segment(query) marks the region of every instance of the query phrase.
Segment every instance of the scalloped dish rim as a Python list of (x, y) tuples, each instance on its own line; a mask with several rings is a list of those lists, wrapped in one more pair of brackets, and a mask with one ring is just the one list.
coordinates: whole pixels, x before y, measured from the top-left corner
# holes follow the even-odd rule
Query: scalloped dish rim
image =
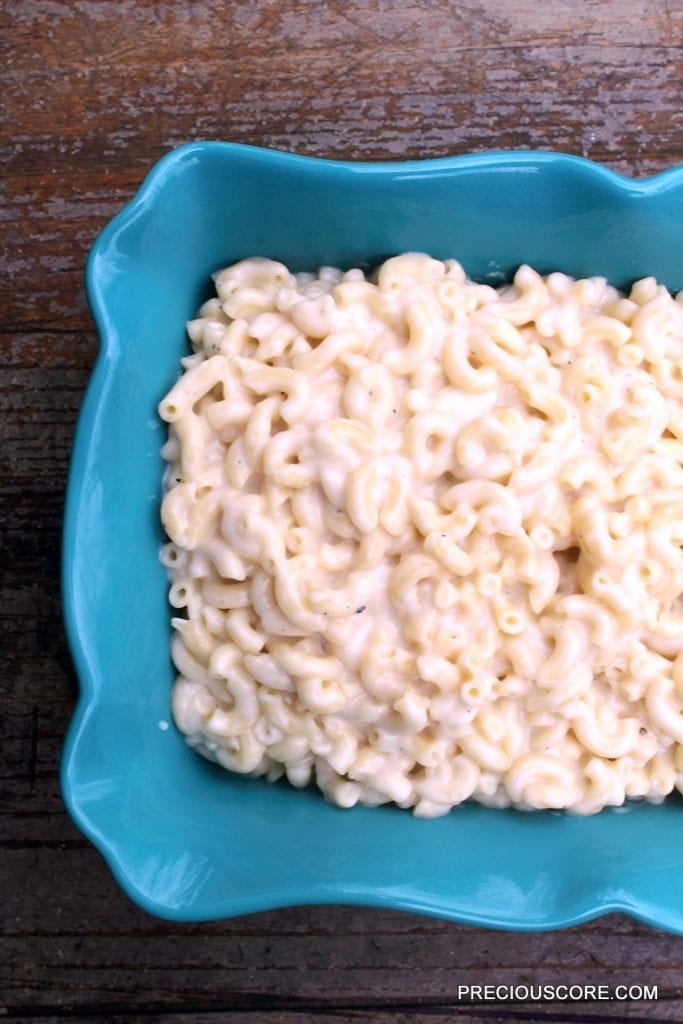
[(481, 912), (431, 899), (425, 882), (425, 891), (346, 884), (330, 880), (290, 886), (284, 878), (281, 887), (264, 895), (244, 892), (221, 901), (209, 910), (188, 904), (178, 906), (143, 892), (127, 869), (125, 853), (111, 841), (79, 802), (72, 781), (104, 676), (88, 637), (81, 636), (76, 609), (80, 584), (74, 554), (77, 502), (86, 478), (91, 428), (106, 406), (106, 390), (115, 314), (107, 306), (97, 272), (97, 263), (107, 252), (117, 233), (144, 211), (151, 211), (180, 161), (209, 152), (243, 155), (294, 171), (300, 167), (316, 168), (323, 177), (328, 170), (361, 171), (383, 175), (393, 173), (436, 174), (466, 167), (475, 170), (531, 161), (539, 165), (565, 163), (570, 167), (589, 168), (594, 179), (609, 184), (610, 189), (645, 198), (670, 189), (683, 190), (683, 165), (640, 179), (632, 179), (582, 157), (551, 151), (499, 150), (422, 160), (371, 162), (337, 161), (226, 142), (190, 142), (171, 151), (154, 164), (132, 199), (100, 231), (89, 252), (86, 271), (86, 292), (101, 344), (79, 414), (70, 462), (62, 541), (62, 601), (67, 636), (81, 691), (68, 728), (60, 765), (62, 795), (72, 820), (104, 857), (122, 890), (139, 906), (157, 916), (178, 921), (214, 920), (247, 913), (305, 904), (353, 904), (407, 910), (467, 924), (510, 930), (544, 931), (572, 926), (617, 910), (647, 924), (683, 934), (683, 906), (672, 908), (670, 914), (617, 884), (609, 899), (602, 898), (597, 886), (587, 882), (587, 899), (580, 911), (552, 912), (529, 927), (522, 918), (497, 916), (495, 906), (482, 906)]

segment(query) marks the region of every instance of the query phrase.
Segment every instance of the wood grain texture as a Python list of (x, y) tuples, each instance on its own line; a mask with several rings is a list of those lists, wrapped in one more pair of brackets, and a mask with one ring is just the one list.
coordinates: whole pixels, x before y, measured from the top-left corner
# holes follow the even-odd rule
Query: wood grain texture
[[(195, 139), (226, 139), (321, 156), (369, 160), (440, 155), (493, 148), (558, 149), (587, 156), (631, 176), (651, 174), (683, 161), (683, 7), (674, 0), (577, 0), (565, 5), (518, 0), (159, 0), (0, 0), (0, 615), (2, 622), (0, 729), (0, 1014), (25, 1020), (178, 1024), (294, 1024), (305, 1021), (441, 1024), (448, 1022), (683, 1020), (683, 941), (614, 915), (561, 933), (513, 936), (401, 914), (354, 908), (298, 908), (199, 926), (173, 925), (147, 917), (122, 896), (101, 859), (67, 820), (59, 793), (57, 776), (61, 741), (78, 691), (61, 626), (58, 584), (60, 532), (69, 453), (77, 412), (98, 348), (82, 287), (84, 258), (95, 235), (132, 195), (151, 164), (172, 146)], [(498, 1006), (458, 1001), (458, 984), (514, 983), (658, 984), (659, 1001)]]

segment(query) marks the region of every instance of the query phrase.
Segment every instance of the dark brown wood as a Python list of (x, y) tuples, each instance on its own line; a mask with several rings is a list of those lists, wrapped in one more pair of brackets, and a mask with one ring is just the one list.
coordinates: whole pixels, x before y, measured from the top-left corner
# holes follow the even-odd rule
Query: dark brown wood
[[(442, 1024), (453, 1022), (683, 1020), (683, 941), (616, 915), (559, 933), (516, 935), (464, 927), (416, 916), (354, 908), (295, 908), (212, 924), (181, 926), (153, 920), (127, 902), (99, 856), (69, 823), (59, 795), (57, 775), (61, 741), (78, 691), (61, 626), (58, 579), (61, 518), (69, 453), (77, 411), (98, 347), (82, 288), (84, 258), (96, 233), (133, 193), (154, 161), (172, 146), (194, 139), (221, 138), (328, 157), (374, 159), (431, 156), (491, 148), (551, 148), (588, 156), (628, 175), (643, 176), (683, 162), (683, 7), (674, 0), (575, 0), (566, 4), (513, 0), (103, 0), (0, 0), (0, 547), (2, 637), (0, 777), (0, 1015), (48, 1023), (67, 1020), (180, 1024), (293, 1024), (304, 1021)], [(658, 1002), (496, 1005), (458, 1001), (458, 984), (514, 983), (658, 984)]]

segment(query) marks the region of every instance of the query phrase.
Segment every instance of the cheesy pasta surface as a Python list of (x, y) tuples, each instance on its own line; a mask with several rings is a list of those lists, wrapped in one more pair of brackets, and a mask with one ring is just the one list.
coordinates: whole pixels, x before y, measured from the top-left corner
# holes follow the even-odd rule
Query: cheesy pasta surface
[(295, 275), (279, 262), (246, 258), (214, 276), (217, 294), (187, 326), (194, 353), (182, 361), (184, 372), (158, 407), (169, 428), (162, 520), (170, 541), (162, 550), (173, 608), (174, 718), (191, 745), (229, 770), (305, 785), (312, 779), (336, 805), (395, 803), (425, 817), (441, 815), (468, 798), (496, 807), (562, 808), (586, 815), (634, 796), (659, 801), (683, 783), (683, 301), (647, 277), (624, 296), (598, 277), (581, 280), (520, 266), (511, 285), (498, 289), (469, 280), (458, 263), (411, 252), (387, 260), (369, 280), (359, 269)]

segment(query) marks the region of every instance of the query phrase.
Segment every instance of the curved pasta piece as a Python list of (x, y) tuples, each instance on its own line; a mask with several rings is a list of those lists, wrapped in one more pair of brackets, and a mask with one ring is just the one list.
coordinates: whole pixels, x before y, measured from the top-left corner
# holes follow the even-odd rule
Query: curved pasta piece
[(505, 782), (513, 802), (520, 805), (538, 809), (571, 807), (581, 796), (582, 788), (580, 779), (572, 766), (549, 754), (536, 754), (532, 753), (519, 758), (506, 774)]
[(518, 500), (510, 489), (494, 481), (484, 480), (471, 480), (452, 486), (440, 496), (440, 502), (446, 509), (455, 509), (463, 505), (473, 510), (477, 515), (476, 519), (478, 528), (488, 534), (498, 533), (510, 536), (517, 534), (522, 527), (522, 512)]
[(665, 734), (679, 743), (683, 743), (683, 713), (676, 705), (673, 683), (662, 675), (650, 681), (645, 696), (645, 702), (650, 719)]

